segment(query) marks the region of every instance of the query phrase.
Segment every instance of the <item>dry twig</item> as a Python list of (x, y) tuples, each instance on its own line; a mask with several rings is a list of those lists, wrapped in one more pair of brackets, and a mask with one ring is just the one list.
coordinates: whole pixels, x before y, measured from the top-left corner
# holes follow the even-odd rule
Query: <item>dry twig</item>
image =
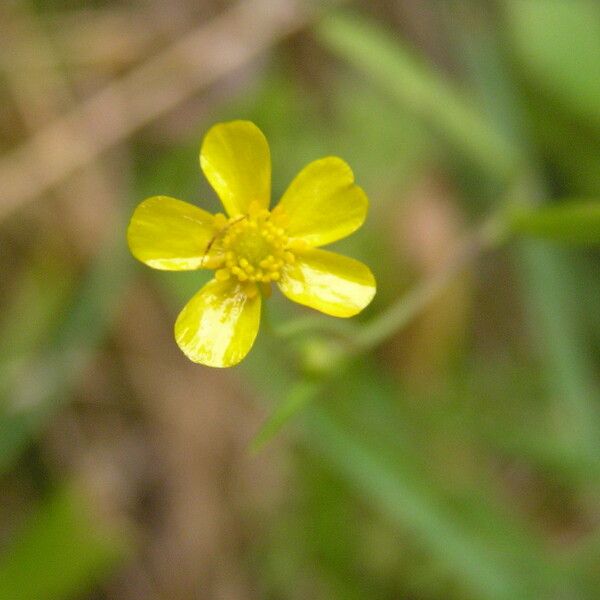
[(282, 38), (305, 24), (309, 17), (296, 0), (245, 0), (191, 33), (122, 78), (112, 83), (68, 114), (41, 130), (21, 146), (0, 159), (0, 179), (3, 188), (0, 200), (0, 219), (50, 189), (65, 178), (161, 115), (174, 108), (201, 89), (247, 64)]

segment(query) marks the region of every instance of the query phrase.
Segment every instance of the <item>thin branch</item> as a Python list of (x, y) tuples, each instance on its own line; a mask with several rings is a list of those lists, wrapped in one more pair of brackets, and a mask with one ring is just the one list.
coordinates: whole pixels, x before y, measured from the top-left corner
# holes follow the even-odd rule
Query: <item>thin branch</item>
[[(59, 61), (36, 14), (23, 5), (9, 12), (8, 17), (0, 26), (3, 40), (10, 44), (12, 69), (4, 71), (9, 91), (14, 97), (17, 109), (28, 133), (33, 135), (45, 123), (60, 117), (61, 112), (76, 105), (76, 98), (72, 91), (70, 82), (58, 67)], [(112, 216), (113, 208), (118, 202), (118, 193), (113, 176), (101, 161), (95, 161), (81, 171), (69, 185), (57, 185), (57, 192), (67, 200), (60, 208), (67, 208), (63, 220), (72, 221), (73, 238), (83, 248), (91, 247)], [(34, 78), (24, 65), (29, 65), (35, 73)], [(91, 211), (100, 218), (89, 219)], [(121, 164), (121, 172), (126, 173), (125, 165)], [(81, 203), (81, 197), (86, 198), (87, 202)], [(93, 221), (94, 231), (89, 229)]]

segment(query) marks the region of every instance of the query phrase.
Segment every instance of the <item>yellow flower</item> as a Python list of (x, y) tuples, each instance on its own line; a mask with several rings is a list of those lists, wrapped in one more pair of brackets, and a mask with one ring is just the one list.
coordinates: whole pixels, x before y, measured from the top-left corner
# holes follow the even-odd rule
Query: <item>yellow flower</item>
[(296, 176), (275, 208), (270, 212), (271, 172), (270, 152), (266, 138), (256, 125), (248, 121), (235, 121), (214, 125), (205, 136), (200, 153), (201, 169), (221, 200), (227, 214), (212, 215), (196, 206), (165, 196), (147, 198), (135, 210), (128, 229), (128, 243), (133, 255), (150, 267), (165, 270), (216, 269), (215, 276), (184, 306), (175, 323), (175, 338), (181, 349), (192, 361), (215, 367), (228, 367), (239, 363), (249, 351), (258, 333), (262, 298), (269, 295), (272, 282), (291, 300), (337, 317), (351, 317), (367, 306), (375, 294), (375, 280), (370, 270), (362, 262), (317, 248), (347, 236), (361, 226), (366, 216), (368, 201), (362, 189), (355, 185), (351, 168), (338, 157), (327, 157), (310, 163)]

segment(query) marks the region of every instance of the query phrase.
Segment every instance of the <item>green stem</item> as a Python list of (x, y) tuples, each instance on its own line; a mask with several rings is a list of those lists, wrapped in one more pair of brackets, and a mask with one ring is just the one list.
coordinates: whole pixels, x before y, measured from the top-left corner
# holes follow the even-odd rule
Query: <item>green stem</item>
[(353, 341), (355, 345), (355, 352), (366, 352), (377, 346), (410, 322), (424, 310), (444, 289), (485, 251), (498, 246), (507, 239), (506, 221), (504, 213), (499, 213), (486, 221), (483, 225), (463, 246), (445, 268), (400, 298), (358, 332)]
[(344, 321), (326, 319), (316, 316), (311, 316), (274, 326), (266, 318), (268, 330), (278, 338), (292, 338), (311, 333), (323, 333), (338, 337), (349, 343), (352, 354), (366, 352), (377, 346), (406, 325), (419, 314), (462, 272), (485, 251), (500, 245), (508, 238), (507, 220), (509, 212), (503, 210), (485, 221), (479, 230), (469, 238), (457, 252), (455, 256), (443, 269), (397, 300), (383, 312), (361, 327)]
[[(307, 318), (271, 330), (279, 336), (286, 337), (317, 331), (331, 332), (347, 338), (348, 346), (343, 352), (347, 358), (369, 351), (380, 344), (407, 324), (424, 310), (446, 287), (485, 251), (500, 246), (508, 237), (506, 213), (500, 212), (489, 220), (470, 238), (466, 242), (444, 269), (396, 301), (391, 306), (360, 329), (344, 327), (329, 327), (326, 322), (318, 318)], [(323, 372), (318, 379), (301, 379), (293, 385), (284, 399), (264, 423), (250, 445), (251, 451), (257, 452), (281, 430), (284, 425), (317, 398), (327, 376), (335, 372), (338, 376), (346, 367), (344, 361), (334, 360), (333, 355), (328, 372)]]
[(263, 424), (255, 436), (250, 443), (249, 448), (251, 452), (255, 453), (262, 449), (266, 443), (272, 439), (288, 421), (300, 412), (318, 396), (321, 387), (318, 382), (301, 379), (292, 385), (284, 400), (279, 404)]

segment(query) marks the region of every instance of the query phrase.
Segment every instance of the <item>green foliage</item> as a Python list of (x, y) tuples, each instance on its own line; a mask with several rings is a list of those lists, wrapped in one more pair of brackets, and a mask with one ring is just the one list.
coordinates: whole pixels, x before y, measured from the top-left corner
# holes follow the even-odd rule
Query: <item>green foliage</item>
[(319, 38), (325, 45), (389, 94), (405, 109), (416, 115), (426, 125), (432, 128), (488, 174), (504, 179), (514, 174), (520, 162), (520, 157), (499, 132), (485, 120), (481, 113), (448, 82), (419, 59), (397, 39), (393, 39), (381, 29), (361, 17), (337, 13), (319, 24), (317, 31)]
[[(228, 99), (191, 124), (183, 140), (142, 139), (133, 146), (136, 191), (127, 190), (126, 206), (160, 192), (216, 209), (217, 203), (197, 169), (199, 139), (211, 122), (234, 117), (255, 119), (272, 142), (275, 198), (304, 163), (325, 154), (345, 156), (372, 200), (368, 228), (347, 242), (374, 267), (380, 290), (372, 313), (339, 327), (326, 318), (307, 316), (274, 297), (269, 301), (272, 335), (265, 326), (248, 360), (229, 376), (253, 388), (248, 397), (264, 402), (264, 423), (254, 437), (255, 464), (276, 454), (286, 468), (285, 502), (268, 512), (265, 526), (244, 530), (243, 554), (253, 557), (246, 577), (270, 598), (485, 600), (567, 598), (597, 600), (600, 547), (596, 518), (600, 475), (597, 366), (599, 362), (598, 257), (577, 247), (600, 241), (600, 212), (598, 202), (538, 203), (543, 197), (600, 197), (598, 129), (599, 117), (597, 8), (594, 2), (517, 0), (500, 3), (506, 31), (475, 3), (448, 3), (452, 35), (475, 48), (469, 69), (453, 46), (463, 87), (427, 63), (405, 32), (344, 11), (333, 11), (300, 40), (319, 53), (317, 63), (299, 77), (296, 44), (281, 46)], [(165, 319), (171, 318), (210, 275), (204, 272), (147, 275), (126, 253), (123, 217), (117, 231), (78, 274), (78, 265), (33, 252), (18, 275), (0, 317), (0, 469), (8, 489), (34, 462), (28, 453), (65, 408), (96, 352), (119, 353), (108, 341), (130, 285), (138, 278), (166, 305)], [(476, 296), (461, 301), (472, 308), (460, 330), (466, 341), (443, 369), (435, 370), (429, 360), (443, 331), (434, 316), (453, 302), (444, 277), (411, 290), (405, 286), (424, 275), (406, 268), (392, 239), (414, 196), (407, 193), (424, 178), (441, 178), (461, 219), (475, 206), (493, 206), (519, 237), (565, 242), (562, 246), (526, 239), (477, 263)], [(107, 530), (90, 516), (88, 502), (69, 488), (42, 502), (25, 528), (15, 530), (0, 561), (0, 598), (10, 600), (57, 600), (87, 595), (127, 554), (129, 534)], [(321, 341), (335, 340), (335, 348), (355, 351), (357, 331), (361, 356), (332, 362)], [(516, 183), (518, 210), (506, 207), (506, 198), (490, 192), (490, 183), (509, 189)], [(255, 508), (232, 487), (237, 511), (252, 513)], [(434, 323), (434, 332), (417, 347), (421, 326)], [(479, 15), (474, 21), (457, 17), (456, 4)], [(426, 361), (409, 364), (424, 346)], [(230, 432), (237, 446), (247, 430)], [(123, 396), (137, 394), (127, 379)], [(43, 472), (53, 485), (62, 474)]]

